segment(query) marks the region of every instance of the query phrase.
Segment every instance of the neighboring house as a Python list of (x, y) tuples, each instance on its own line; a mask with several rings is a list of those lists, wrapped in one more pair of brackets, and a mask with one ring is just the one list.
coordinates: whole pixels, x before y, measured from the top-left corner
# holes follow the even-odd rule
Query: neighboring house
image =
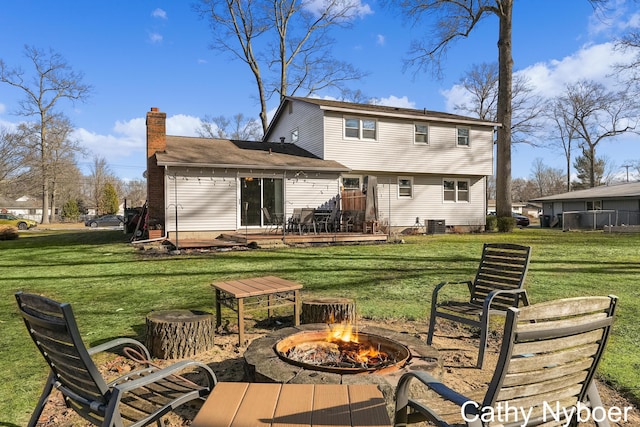
[(42, 206), (41, 201), (35, 199), (28, 196), (23, 196), (15, 200), (0, 198), (0, 212), (5, 213), (9, 213), (21, 218), (24, 218), (39, 221), (42, 219)]
[(294, 208), (329, 206), (344, 191), (362, 191), (366, 177), (375, 177), (379, 220), (395, 227), (411, 227), (419, 220), (445, 220), (447, 226), (484, 227), (486, 211), (486, 176), (493, 174), (493, 136), (496, 123), (438, 112), (302, 98), (287, 97), (279, 107), (262, 142), (231, 141), (218, 139), (165, 136), (166, 114), (153, 107), (147, 115), (147, 168), (149, 217), (164, 224), (166, 230), (193, 233), (257, 228), (265, 226), (261, 208), (290, 217)]
[[(577, 221), (579, 213), (603, 211), (611, 213), (615, 215), (601, 215), (600, 221), (604, 224), (595, 224), (598, 229), (612, 220), (612, 225), (640, 225), (640, 182), (602, 186), (543, 197), (530, 201), (542, 203), (543, 215), (552, 221), (550, 225), (557, 221), (562, 222), (563, 215), (568, 212), (575, 213), (576, 218), (569, 218)], [(589, 219), (590, 215), (585, 214), (582, 218), (583, 222)]]
[[(524, 202), (512, 201), (512, 211), (516, 213), (536, 218), (541, 214), (542, 210), (541, 205), (536, 203)], [(491, 214), (496, 212), (496, 201), (493, 199), (488, 199), (487, 213)]]

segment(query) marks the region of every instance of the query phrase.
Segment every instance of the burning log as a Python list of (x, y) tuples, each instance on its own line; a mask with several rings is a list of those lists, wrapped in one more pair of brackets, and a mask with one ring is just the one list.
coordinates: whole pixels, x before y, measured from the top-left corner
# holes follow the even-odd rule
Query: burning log
[(387, 353), (367, 342), (362, 343), (350, 341), (332, 340), (318, 341), (303, 342), (291, 348), (286, 352), (286, 356), (291, 360), (296, 362), (315, 366), (345, 368), (358, 368), (366, 370), (374, 370), (395, 364), (397, 361), (394, 356)]

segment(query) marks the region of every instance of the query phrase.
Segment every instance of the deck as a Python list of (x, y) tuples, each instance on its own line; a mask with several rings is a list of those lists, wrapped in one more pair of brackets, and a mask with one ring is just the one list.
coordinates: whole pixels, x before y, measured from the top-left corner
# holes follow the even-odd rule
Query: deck
[(283, 235), (282, 233), (244, 233), (239, 231), (234, 233), (223, 233), (216, 239), (179, 239), (177, 245), (174, 239), (168, 239), (177, 249), (218, 248), (253, 245), (260, 247), (269, 247), (311, 244), (346, 244), (369, 243), (380, 243), (387, 242), (389, 236), (379, 233), (374, 234), (368, 233), (348, 233), (342, 232), (338, 233), (296, 234), (295, 233)]

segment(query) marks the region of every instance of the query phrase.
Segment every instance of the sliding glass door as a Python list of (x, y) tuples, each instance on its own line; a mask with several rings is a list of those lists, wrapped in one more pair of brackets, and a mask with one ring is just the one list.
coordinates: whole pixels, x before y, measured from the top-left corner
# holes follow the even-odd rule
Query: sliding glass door
[(267, 208), (272, 217), (282, 217), (284, 209), (284, 201), (283, 180), (278, 178), (255, 178), (247, 177), (241, 179), (241, 226), (265, 226), (265, 220), (262, 211), (262, 207)]

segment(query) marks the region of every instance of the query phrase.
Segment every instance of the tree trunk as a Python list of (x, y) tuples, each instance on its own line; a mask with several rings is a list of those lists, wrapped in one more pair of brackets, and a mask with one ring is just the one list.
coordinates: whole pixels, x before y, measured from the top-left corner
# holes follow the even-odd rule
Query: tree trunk
[(497, 117), (498, 121), (502, 126), (497, 130), (496, 187), (496, 213), (498, 217), (511, 217), (512, 208), (511, 191), (511, 137), (512, 115), (512, 79), (513, 69), (512, 46), (512, 18), (513, 0), (501, 0), (502, 12), (499, 16), (500, 25), (498, 46), (499, 52), (499, 79), (498, 94)]
[(200, 352), (213, 348), (215, 328), (212, 314), (198, 311), (184, 310), (153, 311), (146, 317), (146, 344), (153, 357), (164, 359), (178, 359), (191, 357)]
[(302, 301), (301, 320), (301, 324), (316, 323), (325, 323), (329, 324), (345, 322), (355, 323), (356, 318), (355, 305), (353, 299), (343, 298), (319, 298), (315, 299), (310, 299)]

